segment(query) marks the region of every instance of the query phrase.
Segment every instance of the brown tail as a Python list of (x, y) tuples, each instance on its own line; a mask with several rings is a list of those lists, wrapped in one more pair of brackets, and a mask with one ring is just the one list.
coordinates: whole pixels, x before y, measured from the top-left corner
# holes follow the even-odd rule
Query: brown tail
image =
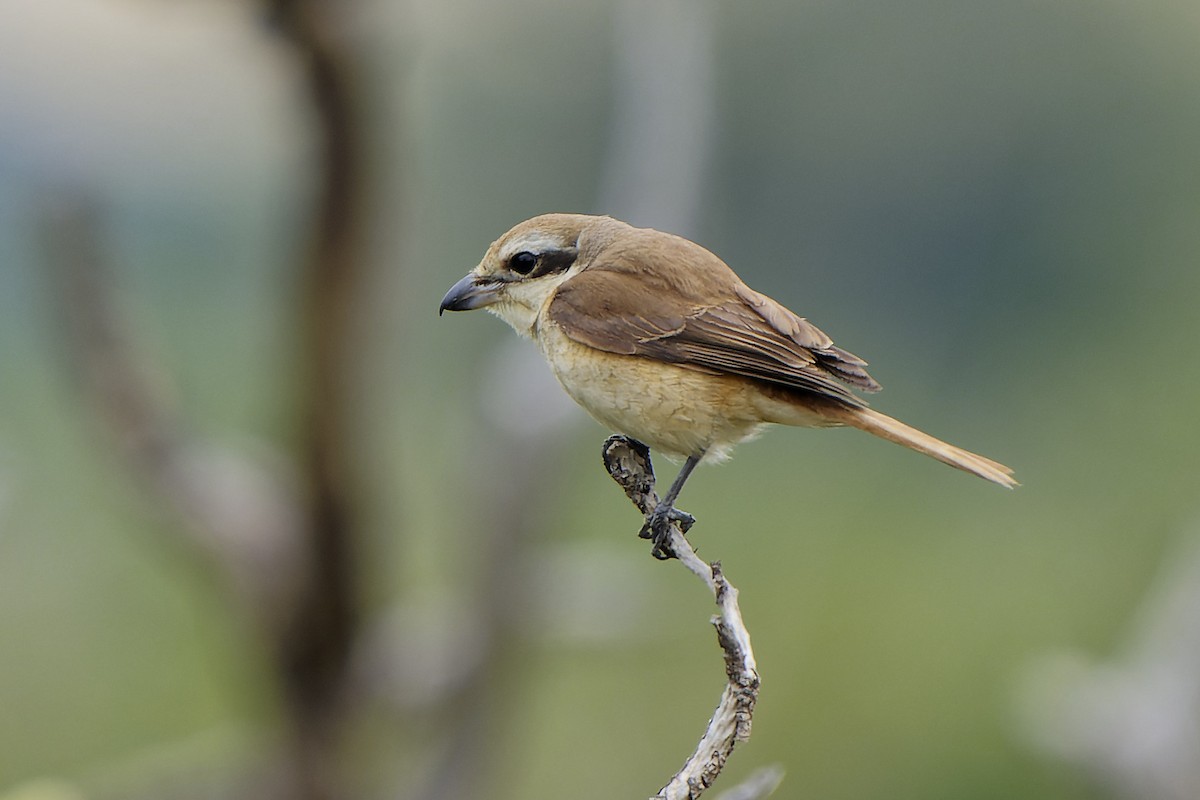
[(886, 415), (866, 408), (844, 408), (835, 416), (843, 423), (925, 454), (952, 466), (973, 474), (1007, 488), (1012, 488), (1019, 485), (1012, 475), (1013, 470), (999, 463), (949, 444)]

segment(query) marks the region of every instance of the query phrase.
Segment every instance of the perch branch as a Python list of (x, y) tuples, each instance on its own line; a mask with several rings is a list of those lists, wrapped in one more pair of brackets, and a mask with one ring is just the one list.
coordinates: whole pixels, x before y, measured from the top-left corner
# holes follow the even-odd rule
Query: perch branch
[[(651, 800), (694, 800), (716, 780), (737, 743), (749, 739), (753, 711), (757, 700), (760, 683), (748, 633), (742, 619), (738, 603), (738, 592), (725, 578), (719, 562), (707, 563), (698, 557), (684, 535), (679, 522), (673, 521), (668, 539), (662, 546), (667, 555), (674, 557), (702, 580), (713, 594), (720, 612), (711, 619), (717, 631), (718, 641), (724, 653), (727, 682), (719, 704), (695, 750), (682, 767)], [(608, 438), (603, 449), (603, 460), (611, 476), (643, 514), (649, 514), (659, 502), (648, 447), (620, 435)], [(762, 797), (774, 789), (775, 783), (765, 782), (761, 793), (742, 796)]]

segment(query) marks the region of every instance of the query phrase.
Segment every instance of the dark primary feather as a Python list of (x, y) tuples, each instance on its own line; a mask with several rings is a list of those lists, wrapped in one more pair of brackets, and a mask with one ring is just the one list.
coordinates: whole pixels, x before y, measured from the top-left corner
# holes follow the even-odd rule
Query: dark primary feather
[[(607, 352), (648, 357), (706, 371), (739, 375), (784, 387), (813, 392), (859, 408), (865, 404), (842, 384), (873, 392), (880, 387), (865, 371), (865, 361), (838, 347), (822, 331), (772, 299), (747, 287), (719, 258), (697, 245), (672, 236), (666, 243), (641, 236), (620, 249), (604, 248), (593, 262), (559, 287), (548, 313), (571, 339)], [(660, 259), (685, 260), (690, 269), (681, 276), (676, 268), (669, 286), (655, 267)]]

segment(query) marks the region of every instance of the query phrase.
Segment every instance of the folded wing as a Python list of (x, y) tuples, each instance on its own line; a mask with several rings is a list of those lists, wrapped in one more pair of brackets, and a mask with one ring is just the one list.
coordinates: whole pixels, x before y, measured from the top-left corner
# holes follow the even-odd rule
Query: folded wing
[(881, 388), (865, 371), (866, 362), (833, 344), (831, 339), (815, 326), (778, 303), (746, 286), (718, 259), (705, 251), (716, 264), (705, 264), (709, 269), (680, 287), (678, 280), (668, 287), (655, 270), (635, 269), (619, 258), (602, 267), (590, 266), (561, 285), (547, 312), (572, 340), (608, 352), (652, 358), (699, 370), (743, 376), (790, 389), (815, 393), (854, 407), (865, 405), (848, 387), (870, 392)]

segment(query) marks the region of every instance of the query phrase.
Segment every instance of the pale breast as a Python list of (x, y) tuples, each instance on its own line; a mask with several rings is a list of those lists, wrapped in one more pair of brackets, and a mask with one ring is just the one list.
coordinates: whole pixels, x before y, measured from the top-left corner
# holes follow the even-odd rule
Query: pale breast
[(543, 315), (536, 337), (540, 348), (565, 391), (602, 425), (637, 439), (661, 453), (677, 458), (705, 452), (707, 460), (721, 460), (734, 445), (761, 431), (765, 421), (756, 403), (758, 391), (751, 381), (738, 377), (711, 374), (645, 358), (607, 353), (573, 341)]

